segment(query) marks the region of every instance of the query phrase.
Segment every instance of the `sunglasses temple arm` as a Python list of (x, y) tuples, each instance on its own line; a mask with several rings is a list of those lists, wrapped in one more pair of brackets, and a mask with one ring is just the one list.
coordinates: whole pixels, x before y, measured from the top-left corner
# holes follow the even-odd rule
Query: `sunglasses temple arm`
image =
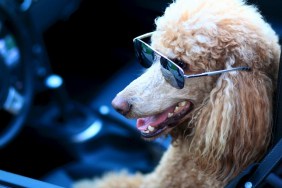
[(223, 73), (227, 72), (240, 70), (247, 71), (252, 70), (248, 67), (237, 67), (235, 68), (223, 70), (213, 71), (200, 74), (190, 75), (184, 75), (185, 78), (192, 78), (206, 76), (210, 76)]

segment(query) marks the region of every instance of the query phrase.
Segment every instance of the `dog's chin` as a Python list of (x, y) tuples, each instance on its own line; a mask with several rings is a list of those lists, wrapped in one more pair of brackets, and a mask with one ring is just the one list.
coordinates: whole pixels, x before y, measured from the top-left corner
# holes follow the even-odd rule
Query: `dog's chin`
[(187, 118), (187, 114), (192, 110), (193, 106), (192, 102), (187, 100), (180, 102), (175, 105), (172, 106), (162, 112), (158, 114), (137, 119), (137, 126), (138, 130), (140, 130), (142, 138), (146, 140), (153, 140), (164, 135), (165, 135), (169, 134), (172, 130), (173, 129), (180, 124)]

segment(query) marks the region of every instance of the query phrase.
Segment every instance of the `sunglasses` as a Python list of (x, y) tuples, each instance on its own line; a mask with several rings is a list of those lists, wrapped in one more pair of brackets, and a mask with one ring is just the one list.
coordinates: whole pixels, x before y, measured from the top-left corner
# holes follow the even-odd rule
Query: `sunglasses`
[(152, 32), (150, 32), (137, 37), (133, 39), (134, 46), (135, 52), (140, 64), (145, 68), (149, 68), (155, 61), (159, 60), (161, 65), (161, 71), (164, 77), (169, 83), (172, 86), (178, 89), (182, 89), (184, 87), (185, 79), (186, 78), (192, 78), (206, 76), (210, 76), (227, 72), (234, 71), (247, 71), (251, 70), (250, 67), (239, 67), (222, 70), (213, 71), (201, 73), (199, 74), (185, 75), (183, 69), (167, 57), (154, 49), (148, 44), (141, 40), (142, 39), (152, 36)]

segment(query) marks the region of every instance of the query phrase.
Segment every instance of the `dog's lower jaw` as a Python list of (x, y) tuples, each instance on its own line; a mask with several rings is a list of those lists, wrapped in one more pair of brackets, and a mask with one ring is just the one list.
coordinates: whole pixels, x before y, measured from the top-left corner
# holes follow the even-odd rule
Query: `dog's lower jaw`
[(187, 118), (191, 115), (189, 115), (193, 108), (193, 104), (190, 100), (186, 100), (181, 102), (180, 102), (170, 107), (162, 112), (158, 114), (143, 118), (138, 118), (137, 121), (137, 128), (140, 130), (142, 138), (149, 141), (168, 134), (185, 121), (187, 121)]

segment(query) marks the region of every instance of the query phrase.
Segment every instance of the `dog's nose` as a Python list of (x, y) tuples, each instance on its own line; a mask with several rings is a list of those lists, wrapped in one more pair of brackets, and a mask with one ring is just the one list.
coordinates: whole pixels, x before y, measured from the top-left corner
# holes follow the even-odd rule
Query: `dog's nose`
[(115, 109), (115, 110), (123, 115), (129, 114), (127, 113), (130, 111), (131, 105), (127, 100), (122, 97), (116, 96), (112, 101), (112, 105)]

